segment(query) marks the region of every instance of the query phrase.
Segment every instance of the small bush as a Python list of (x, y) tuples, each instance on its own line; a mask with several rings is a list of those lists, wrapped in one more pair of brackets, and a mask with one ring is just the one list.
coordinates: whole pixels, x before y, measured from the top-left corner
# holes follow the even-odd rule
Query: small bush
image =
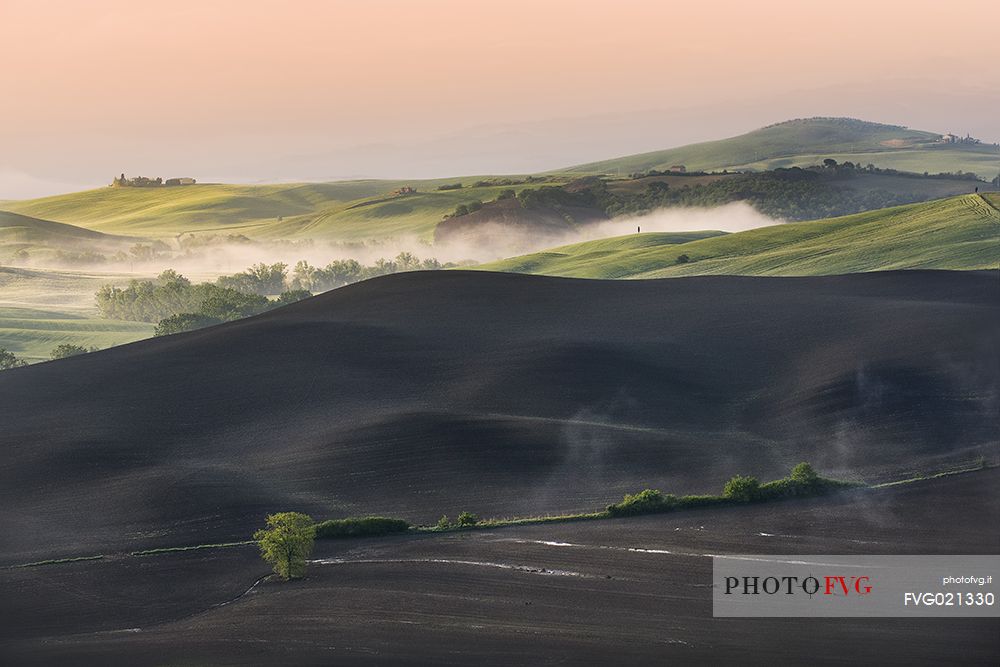
[(480, 521), (475, 514), (465, 511), (457, 516), (457, 525), (463, 527), (474, 526)]
[(806, 462), (801, 462), (793, 468), (790, 475), (790, 479), (802, 483), (813, 483), (819, 480), (819, 476), (810, 464)]
[(678, 264), (685, 264), (690, 262), (690, 257), (685, 254), (681, 254), (676, 258), (675, 263)]
[(87, 353), (97, 351), (97, 347), (86, 348), (81, 346), (65, 343), (59, 345), (51, 351), (50, 356), (52, 360), (62, 359)]
[(316, 524), (316, 539), (328, 539), (350, 537), (373, 536), (404, 532), (410, 529), (410, 525), (407, 521), (400, 519), (376, 516), (339, 519), (324, 521)]
[(750, 502), (760, 499), (760, 484), (757, 478), (750, 476), (746, 476), (736, 475), (726, 483), (723, 492), (725, 498), (739, 502)]
[(461, 189), (464, 185), (460, 182), (455, 182), (457, 183), (447, 184), (441, 185), (437, 187), (437, 191), (445, 191)]
[(442, 515), (435, 526), (442, 531), (451, 527), (451, 523), (449, 517), (446, 515)]
[(621, 502), (607, 506), (607, 511), (612, 516), (627, 516), (668, 511), (677, 506), (678, 499), (672, 494), (663, 494), (658, 490), (646, 489), (636, 494), (626, 494)]

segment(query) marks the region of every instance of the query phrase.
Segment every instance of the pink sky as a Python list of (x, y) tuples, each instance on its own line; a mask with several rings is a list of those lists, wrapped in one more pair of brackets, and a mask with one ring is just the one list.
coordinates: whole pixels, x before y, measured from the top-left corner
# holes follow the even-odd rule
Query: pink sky
[(975, 0), (887, 2), (883, 1), (617, 2), (504, 2), (368, 0), (360, 1), (82, 2), (0, 0), (0, 146), (0, 199), (106, 182), (112, 173), (189, 174), (204, 180), (320, 179), (353, 176), (421, 176), (532, 170), (735, 134), (767, 123), (809, 115), (849, 115), (936, 131), (969, 132), (992, 141), (1000, 139), (1000, 2)]

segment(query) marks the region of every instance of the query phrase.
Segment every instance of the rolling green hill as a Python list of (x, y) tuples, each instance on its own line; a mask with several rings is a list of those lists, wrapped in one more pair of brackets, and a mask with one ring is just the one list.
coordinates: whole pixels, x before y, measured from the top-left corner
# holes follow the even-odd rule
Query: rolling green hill
[(103, 349), (136, 341), (152, 336), (154, 325), (145, 323), (103, 319), (67, 312), (0, 306), (0, 346), (15, 354), (19, 358), (32, 363), (47, 360), (53, 349), (61, 344), (71, 344), (87, 348), (94, 347)]
[(105, 349), (152, 336), (154, 326), (146, 323), (104, 319), (98, 316), (93, 296), (101, 284), (123, 280), (118, 274), (46, 270), (0, 267), (0, 346), (31, 362), (46, 360), (53, 348), (62, 343)]
[[(1000, 195), (968, 195), (925, 203), (908, 205), (837, 218), (777, 225), (680, 243), (675, 240), (662, 242), (653, 234), (581, 243), (483, 265), (477, 269), (588, 278), (648, 278), (688, 275), (726, 274), (743, 275), (821, 275), (897, 269), (997, 269), (1000, 256)], [(677, 263), (683, 254), (689, 261)]]
[[(364, 180), (324, 183), (251, 185), (207, 184), (165, 188), (109, 187), (31, 200), (6, 202), (4, 208), (19, 214), (111, 234), (148, 237), (169, 241), (180, 234), (211, 235), (242, 235), (259, 240), (310, 239), (338, 242), (356, 242), (415, 236), (431, 242), (437, 224), (459, 204), (494, 200), (502, 189), (566, 184), (583, 174), (628, 174), (684, 164), (688, 170), (765, 169), (818, 164), (827, 158), (915, 172), (973, 171), (990, 179), (1000, 170), (1000, 153), (995, 145), (941, 144), (937, 134), (850, 119), (813, 118), (780, 123), (736, 137), (572, 167), (557, 174), (531, 178), (520, 176), (480, 176), (427, 180)], [(971, 187), (972, 181), (948, 183), (924, 179), (886, 186), (875, 181), (893, 176), (868, 174), (856, 182), (870, 189), (901, 190), (904, 202), (927, 190), (940, 197), (957, 192), (938, 191), (943, 187)], [(724, 176), (686, 176), (670, 187), (705, 184)], [(439, 190), (440, 186), (461, 181), (463, 188)], [(403, 187), (415, 188), (415, 192), (397, 193)]]
[(97, 251), (110, 251), (126, 248), (138, 240), (133, 237), (115, 236), (71, 225), (0, 210), (0, 260), (19, 252), (29, 252), (33, 258), (44, 257), (60, 250), (78, 252), (90, 250)]
[[(183, 233), (241, 234), (253, 238), (319, 238), (342, 241), (358, 241), (404, 235), (430, 238), (436, 224), (459, 204), (477, 200), (492, 200), (505, 186), (501, 177), (471, 176), (458, 179), (391, 181), (369, 180), (326, 183), (257, 185), (205, 184), (167, 188), (109, 187), (19, 202), (7, 202), (10, 209), (22, 214), (53, 220), (107, 233), (147, 236), (170, 237)], [(464, 188), (453, 190), (436, 190), (439, 185), (462, 181)], [(416, 188), (413, 194), (393, 195), (394, 191), (405, 186)], [(473, 187), (484, 180), (490, 184)], [(521, 181), (521, 177), (505, 177)]]
[(571, 173), (594, 173), (625, 174), (652, 170), (666, 170), (675, 165), (684, 165), (688, 171), (734, 169), (766, 170), (782, 167), (816, 165), (826, 158), (919, 173), (974, 172), (988, 180), (1000, 173), (1000, 148), (989, 144), (945, 144), (938, 142), (940, 134), (845, 118), (811, 118), (783, 122), (730, 138), (590, 163), (569, 168)]

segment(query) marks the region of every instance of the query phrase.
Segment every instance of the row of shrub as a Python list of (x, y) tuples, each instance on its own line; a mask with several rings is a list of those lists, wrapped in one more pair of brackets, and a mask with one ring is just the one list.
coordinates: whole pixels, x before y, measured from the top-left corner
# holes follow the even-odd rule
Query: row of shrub
[(462, 511), (453, 522), (447, 515), (443, 515), (438, 521), (435, 527), (439, 530), (446, 530), (454, 528), (466, 528), (478, 525), (481, 522), (478, 516), (468, 511)]
[(315, 538), (320, 539), (327, 539), (351, 537), (376, 536), (405, 532), (410, 529), (410, 525), (406, 520), (379, 516), (362, 517), (327, 520), (315, 524)]
[(626, 494), (622, 501), (607, 506), (606, 510), (609, 515), (615, 517), (665, 512), (683, 508), (692, 508), (723, 504), (756, 502), (786, 498), (818, 495), (859, 485), (855, 483), (820, 477), (809, 463), (803, 462), (794, 467), (788, 477), (761, 484), (756, 477), (739, 475), (733, 477), (725, 484), (722, 495), (699, 495), (677, 496), (649, 488), (635, 494)]
[[(648, 488), (638, 493), (625, 495), (622, 501), (607, 506), (605, 513), (551, 517), (557, 519), (620, 517), (730, 504), (756, 502), (782, 498), (817, 495), (859, 485), (855, 483), (821, 478), (810, 464), (804, 462), (795, 466), (788, 477), (761, 484), (755, 477), (736, 475), (725, 484), (722, 495), (695, 495), (677, 496)], [(368, 516), (328, 520), (315, 524), (315, 538), (320, 539), (377, 536), (406, 532), (412, 528), (410, 523), (402, 519), (379, 516)], [(443, 515), (432, 529), (438, 531), (496, 526), (519, 522), (523, 520), (483, 520), (471, 512), (463, 511), (453, 520)]]

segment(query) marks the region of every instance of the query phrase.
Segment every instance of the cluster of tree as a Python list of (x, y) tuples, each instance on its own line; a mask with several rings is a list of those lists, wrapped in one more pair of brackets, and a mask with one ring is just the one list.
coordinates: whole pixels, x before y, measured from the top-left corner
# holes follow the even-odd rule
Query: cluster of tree
[(172, 270), (165, 270), (154, 280), (131, 280), (124, 289), (111, 285), (103, 285), (96, 294), (96, 305), (104, 318), (149, 322), (158, 322), (155, 335), (165, 335), (250, 316), (308, 297), (310, 293), (300, 290), (288, 290), (273, 301), (262, 295), (208, 282), (193, 285), (190, 280)]
[(615, 517), (664, 512), (682, 508), (692, 508), (731, 503), (745, 503), (799, 496), (812, 496), (852, 487), (857, 484), (820, 477), (809, 463), (803, 462), (795, 466), (787, 477), (762, 484), (755, 477), (736, 475), (725, 484), (722, 495), (692, 495), (679, 497), (672, 494), (664, 494), (657, 490), (647, 489), (635, 494), (626, 494), (621, 502), (610, 505), (606, 508), (608, 515)]
[(5, 348), (0, 347), (0, 371), (7, 370), (14, 368), (22, 367), (27, 365), (26, 361), (17, 357), (14, 353), (9, 351)]
[(56, 250), (55, 259), (59, 264), (66, 265), (89, 265), (106, 263), (109, 259), (105, 254), (90, 250), (72, 251)]
[(182, 234), (177, 237), (177, 241), (180, 248), (186, 251), (215, 246), (244, 245), (250, 245), (254, 242), (248, 237), (241, 234), (228, 234), (224, 235), (214, 234), (199, 234), (189, 233), (186, 235)]
[(606, 186), (594, 188), (599, 204), (608, 215), (641, 214), (663, 207), (684, 206), (711, 207), (743, 200), (765, 214), (790, 220), (803, 220), (844, 215), (924, 200), (929, 196), (917, 193), (899, 194), (880, 189), (858, 190), (838, 188), (832, 180), (814, 170), (791, 168), (759, 173), (745, 174), (712, 182), (672, 189), (666, 182), (656, 181), (649, 184), (644, 191), (634, 192), (609, 191)]
[(244, 293), (265, 296), (279, 294), (285, 291), (285, 282), (287, 274), (287, 264), (279, 262), (273, 264), (259, 263), (255, 264), (243, 272), (218, 278), (217, 283), (220, 287), (232, 289)]
[[(843, 215), (927, 200), (931, 196), (920, 192), (896, 193), (881, 189), (853, 189), (842, 187), (840, 181), (857, 177), (861, 174), (880, 174), (924, 178), (979, 180), (975, 174), (958, 172), (929, 176), (878, 168), (871, 164), (863, 166), (847, 161), (840, 163), (828, 157), (822, 166), (783, 168), (765, 172), (734, 175), (708, 183), (672, 187), (665, 181), (652, 181), (642, 190), (617, 188), (598, 177), (582, 178), (565, 185), (522, 189), (515, 196), (524, 209), (573, 207), (598, 208), (609, 216), (644, 214), (659, 208), (680, 206), (711, 207), (744, 200), (765, 214), (790, 220), (804, 220)], [(446, 219), (471, 213), (483, 207), (482, 201), (460, 204)], [(511, 188), (502, 192), (497, 200), (515, 197)], [(666, 174), (655, 170), (636, 176), (640, 178)], [(1000, 176), (993, 181), (1000, 185)]]
[(153, 280), (132, 280), (124, 287), (104, 284), (95, 295), (97, 306), (102, 316), (111, 319), (157, 323), (155, 335), (168, 335), (247, 317), (309, 297), (313, 294), (374, 277), (398, 272), (447, 268), (456, 264), (442, 264), (436, 259), (422, 260), (410, 253), (404, 252), (390, 260), (380, 259), (368, 267), (354, 260), (337, 260), (322, 268), (312, 266), (306, 261), (298, 262), (289, 276), (288, 266), (281, 262), (272, 264), (258, 263), (243, 272), (218, 278), (215, 283), (207, 282), (194, 284), (187, 278), (173, 270), (166, 270)]
[[(932, 179), (953, 180), (957, 179), (974, 181), (981, 180), (975, 172), (964, 172), (960, 170), (953, 172), (943, 172), (932, 174), (925, 171), (921, 174), (887, 168), (880, 168), (871, 163), (864, 166), (848, 161), (840, 163), (831, 158), (825, 158), (821, 168), (825, 171), (834, 171), (839, 177), (849, 177), (859, 174), (879, 174), (921, 179), (928, 178)], [(807, 170), (818, 170), (820, 167), (806, 167)]]
[(401, 272), (421, 270), (434, 270), (459, 266), (454, 263), (442, 263), (436, 259), (432, 258), (422, 260), (408, 252), (402, 252), (392, 259), (380, 258), (370, 265), (364, 265), (352, 259), (333, 261), (325, 267), (315, 267), (304, 261), (299, 261), (292, 270), (288, 285), (290, 289), (301, 290), (308, 290), (314, 293), (318, 293), (375, 277)]
[(449, 184), (444, 184), (435, 188), (439, 191), (444, 191), (457, 190), (462, 188), (463, 184), (460, 182)]
[(607, 196), (607, 188), (605, 183), (598, 179), (585, 179), (564, 187), (556, 186), (545, 186), (534, 189), (524, 189), (517, 194), (517, 198), (523, 208), (530, 209), (570, 207), (602, 207), (603, 201)]
[(100, 348), (92, 346), (86, 347), (67, 343), (59, 345), (52, 350), (50, 354), (50, 359), (55, 360), (71, 357), (98, 351)]
[[(692, 177), (709, 175), (706, 171), (681, 171), (659, 170), (655, 168), (640, 172), (634, 172), (629, 174), (629, 178), (636, 179), (657, 176), (665, 176)], [(719, 172), (711, 172), (717, 174), (728, 174), (729, 172), (726, 168)]]
[(463, 216), (482, 209), (484, 203), (480, 200), (475, 200), (457, 205), (454, 211), (449, 214), (445, 214), (444, 219)]
[(487, 187), (504, 186), (530, 184), (547, 182), (553, 179), (551, 176), (528, 176), (522, 179), (506, 178), (496, 178), (485, 180), (481, 180), (474, 182), (472, 187)]
[[(60, 344), (51, 351), (50, 355), (50, 359), (56, 360), (91, 352), (98, 351), (98, 347), (90, 347), (88, 348), (71, 344)], [(5, 348), (0, 347), (0, 371), (26, 366), (29, 365), (27, 361), (20, 358)]]

